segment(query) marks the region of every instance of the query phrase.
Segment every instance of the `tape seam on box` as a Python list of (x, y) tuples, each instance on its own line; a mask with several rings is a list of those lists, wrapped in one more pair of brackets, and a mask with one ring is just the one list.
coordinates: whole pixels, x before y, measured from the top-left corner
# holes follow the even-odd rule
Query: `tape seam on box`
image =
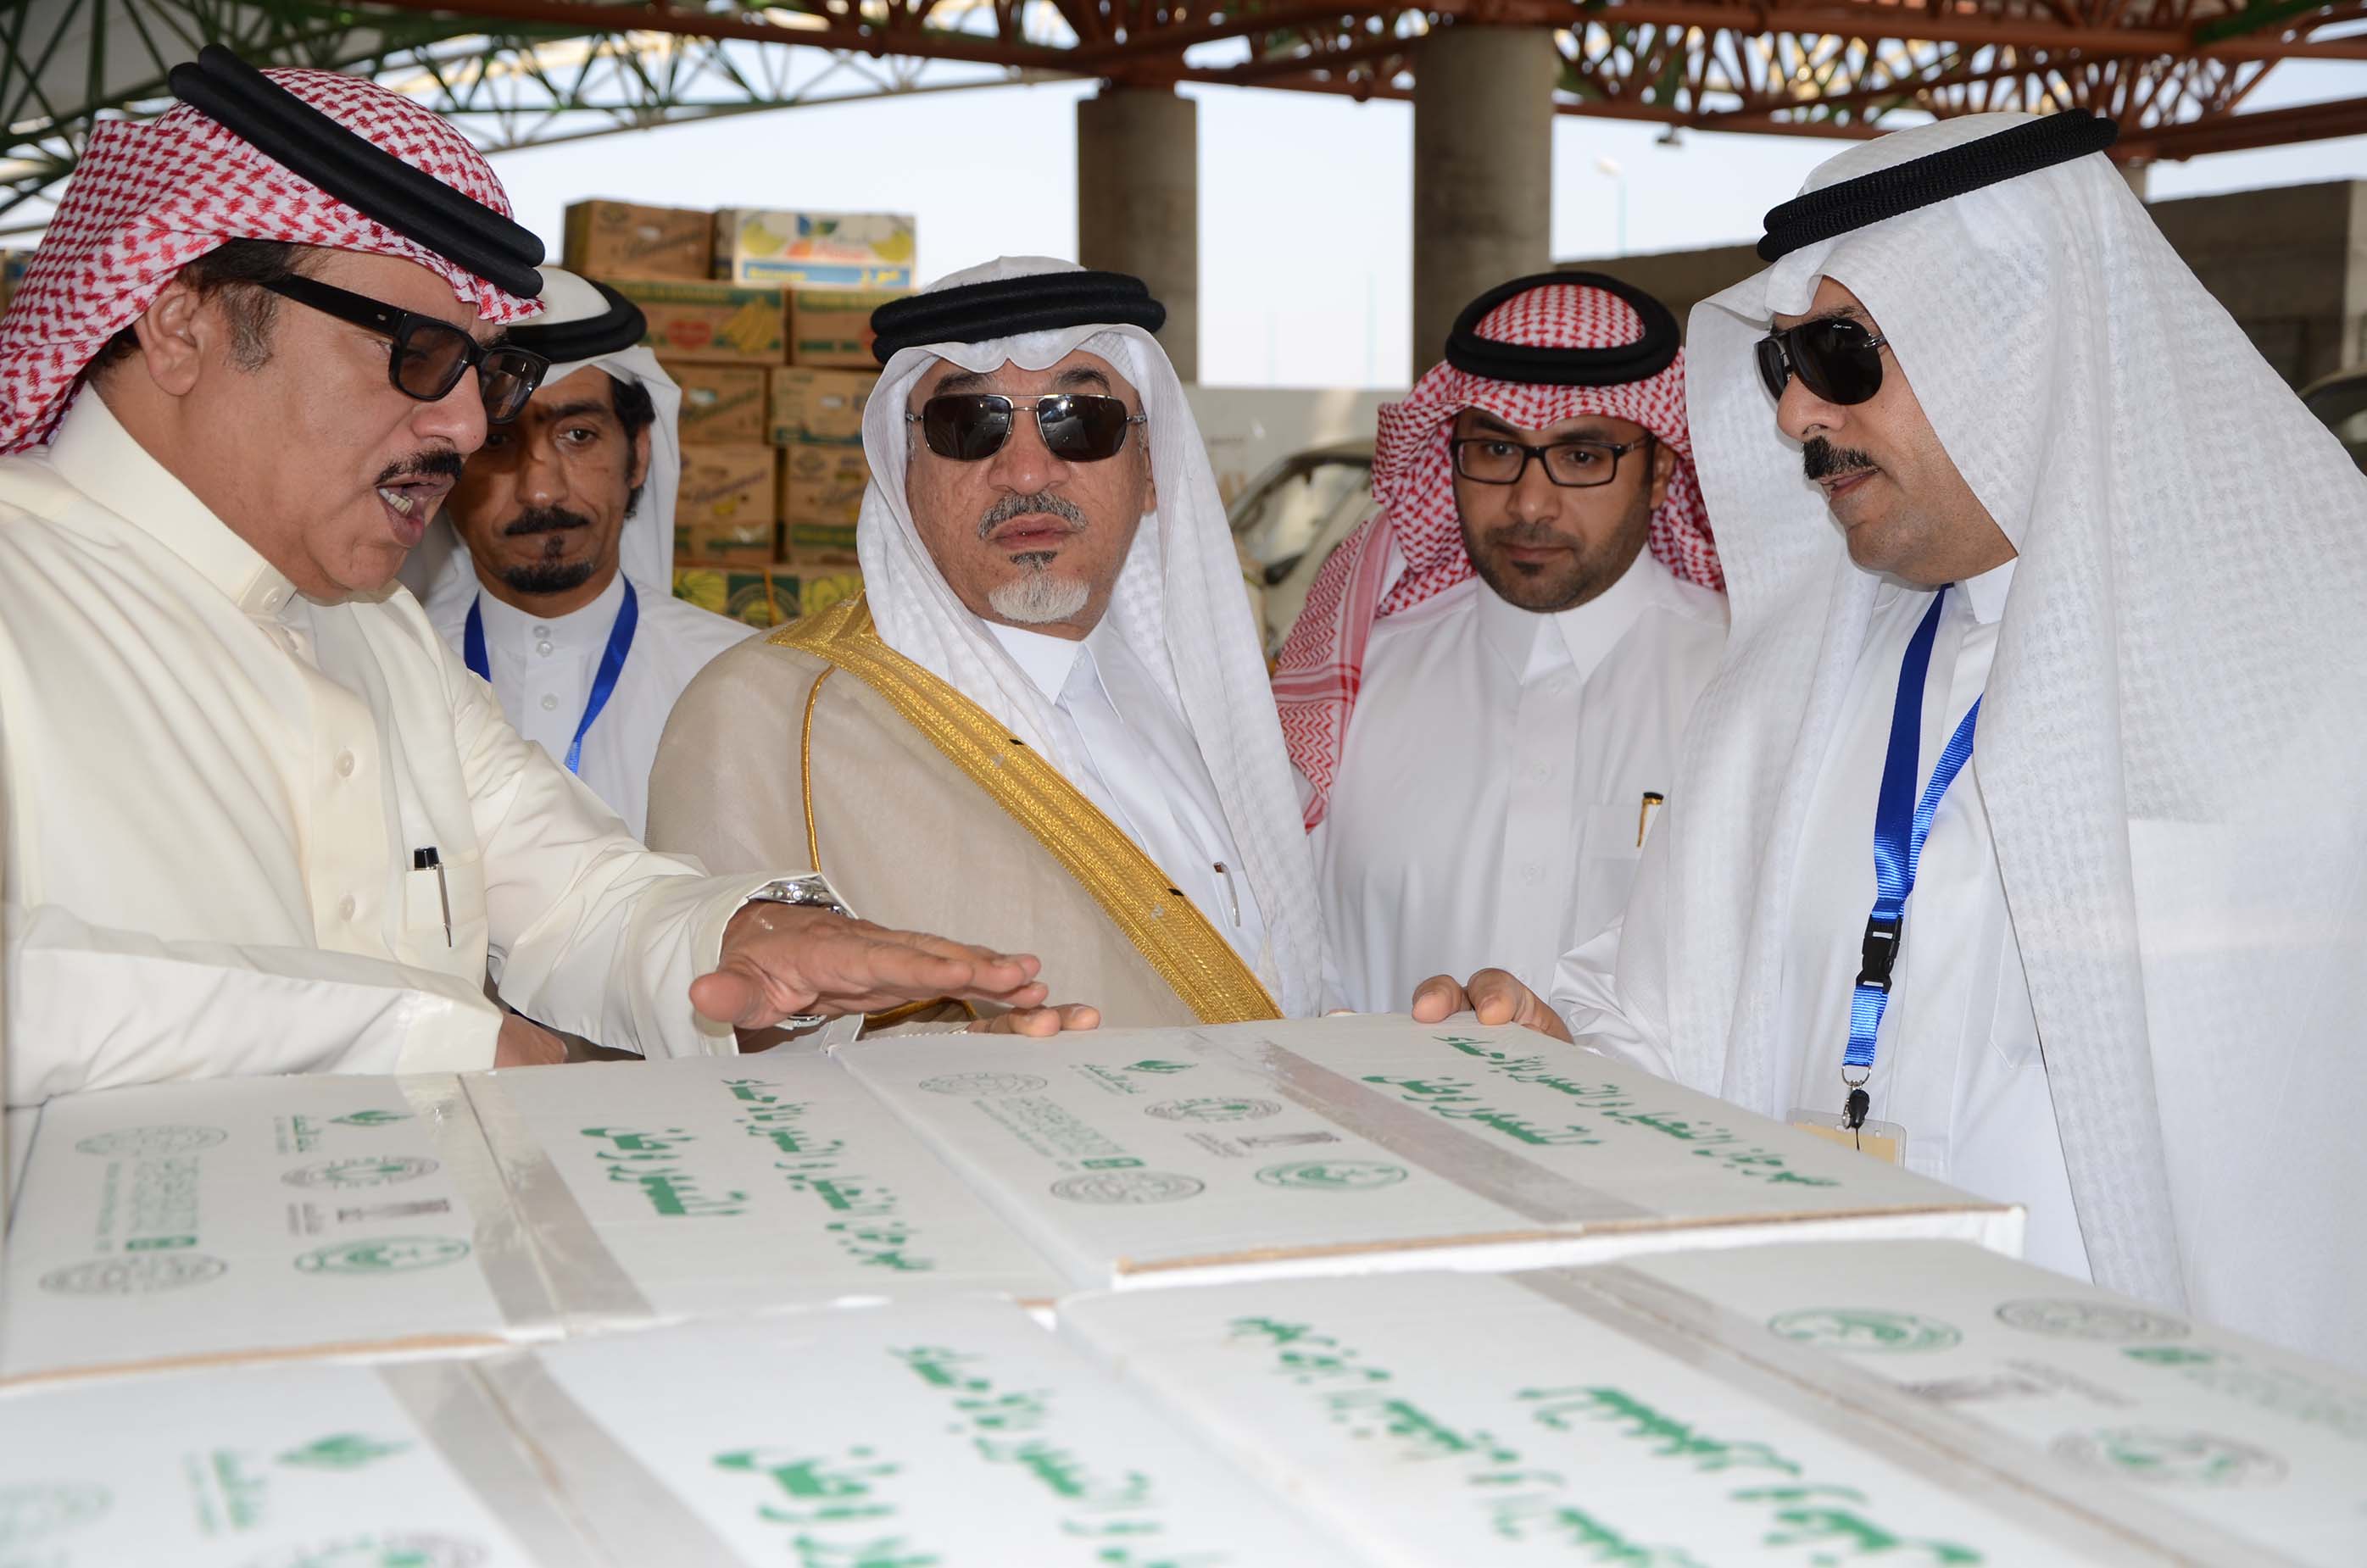
[(646, 1324), (656, 1315), (647, 1299), (599, 1237), (599, 1234), (494, 1076), (473, 1075), (460, 1081), (500, 1179), (505, 1184), (550, 1297), (571, 1326), (584, 1317), (604, 1322)]
[(2287, 1562), (2256, 1543), (2238, 1540), (2191, 1515), (2163, 1507), (2102, 1478), (2079, 1478), (2077, 1494), (2066, 1488), (2043, 1452), (1924, 1403), (1870, 1372), (1852, 1377), (1844, 1357), (1789, 1343), (1743, 1315), (1622, 1264), (1577, 1270), (1549, 1269), (1506, 1276), (1512, 1283), (1646, 1344), (1923, 1479), (1977, 1502), (2023, 1528), (2044, 1534), (2098, 1561), (2133, 1562), (2141, 1551), (2159, 1562), (2219, 1568), (2266, 1568)]
[[(508, 1532), (530, 1562), (555, 1563), (586, 1563), (587, 1541), (525, 1448), (526, 1436), (516, 1431), (497, 1402), (467, 1361), (413, 1361), (384, 1364), (375, 1369), (380, 1381), (461, 1483)], [(591, 1562), (608, 1562), (605, 1552)]]
[(527, 1354), (483, 1362), (481, 1373), (507, 1413), (514, 1429), (529, 1436), (567, 1505), (599, 1545), (619, 1563), (697, 1564), (703, 1568), (754, 1568), (569, 1393), (537, 1357)]
[(561, 1326), (556, 1304), (537, 1265), (523, 1216), (515, 1210), (461, 1079), (455, 1075), (405, 1075), (396, 1080), (411, 1109), (430, 1127), (440, 1161), (466, 1203), (472, 1222), (472, 1258), (509, 1328), (523, 1333), (556, 1334)]
[(1192, 1049), (1203, 1055), (1219, 1056), (1265, 1079), (1287, 1098), (1442, 1178), (1535, 1222), (1551, 1224), (1580, 1224), (1649, 1217), (1651, 1210), (1573, 1180), (1383, 1095), (1270, 1041), (1243, 1043), (1194, 1031), (1187, 1036)]

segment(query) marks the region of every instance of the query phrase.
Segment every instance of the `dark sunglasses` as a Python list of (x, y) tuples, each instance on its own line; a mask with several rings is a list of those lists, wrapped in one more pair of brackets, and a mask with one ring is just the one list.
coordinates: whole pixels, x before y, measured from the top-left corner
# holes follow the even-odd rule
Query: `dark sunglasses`
[(1883, 382), (1882, 349), (1887, 343), (1862, 323), (1847, 318), (1828, 317), (1808, 321), (1788, 329), (1772, 331), (1756, 344), (1759, 370), (1771, 395), (1780, 400), (1788, 378), (1795, 373), (1812, 394), (1827, 403), (1847, 406), (1863, 403), (1877, 394)]
[(513, 344), (481, 345), (467, 331), (444, 321), (420, 315), (300, 276), (259, 284), (265, 289), (391, 340), (388, 376), (394, 388), (414, 400), (434, 403), (446, 396), (472, 367), (479, 370), (481, 394), (490, 424), (512, 423), (527, 404), (550, 366), (546, 357)]
[(905, 423), (920, 424), (927, 447), (936, 455), (962, 462), (984, 460), (1001, 450), (1011, 435), (1018, 410), (1031, 407), (1041, 439), (1053, 456), (1066, 461), (1093, 462), (1112, 458), (1123, 449), (1130, 426), (1148, 423), (1148, 414), (1129, 415), (1123, 400), (1105, 395), (1047, 395), (1023, 402), (997, 394), (952, 394), (930, 398), (918, 413), (906, 412)]

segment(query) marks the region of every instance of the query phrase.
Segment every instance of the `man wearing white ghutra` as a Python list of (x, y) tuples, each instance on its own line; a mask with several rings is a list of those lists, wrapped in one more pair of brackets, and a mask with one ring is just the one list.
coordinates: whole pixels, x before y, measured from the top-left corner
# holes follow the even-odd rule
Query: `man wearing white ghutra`
[(1492, 972), (1427, 986), (1416, 1011), (1432, 1018), (1458, 1004), (1584, 1038), (1696, 1088), (1872, 1145), (1884, 1132), (1912, 1168), (2029, 1208), (2034, 1261), (2312, 1353), (2367, 1367), (2367, 1223), (2354, 1196), (2367, 1182), (2367, 1055), (2356, 1047), (2367, 990), (2367, 648), (2356, 630), (2367, 591), (2367, 483), (2173, 254), (2103, 155), (2112, 126), (2073, 113), (1970, 117), (1888, 136), (1831, 160), (1767, 220), (1766, 271), (1697, 307), (1690, 327), (1692, 431), (1734, 611), (1726, 662), (1697, 706), (1670, 820), (1649, 844), (1624, 923), (1564, 958), (1546, 1004)]

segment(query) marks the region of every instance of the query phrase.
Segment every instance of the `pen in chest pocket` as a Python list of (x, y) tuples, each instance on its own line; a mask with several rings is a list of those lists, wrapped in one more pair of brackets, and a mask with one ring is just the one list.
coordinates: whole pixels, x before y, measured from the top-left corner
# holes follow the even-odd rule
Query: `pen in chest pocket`
[(1659, 792), (1647, 791), (1642, 793), (1639, 809), (1637, 846), (1640, 849), (1645, 843), (1649, 823), (1655, 811), (1665, 803), (1665, 796)]
[(437, 849), (432, 845), (414, 850), (413, 871), (434, 871), (436, 876), (441, 916), (448, 947), (453, 946), (453, 931), (447, 875)]

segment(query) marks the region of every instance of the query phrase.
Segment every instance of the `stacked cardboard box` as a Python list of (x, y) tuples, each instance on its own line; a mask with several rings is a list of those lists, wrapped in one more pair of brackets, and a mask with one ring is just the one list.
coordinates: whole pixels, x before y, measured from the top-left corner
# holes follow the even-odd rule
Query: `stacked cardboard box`
[(1908, 1241), (1745, 1247), (1661, 1254), (1612, 1265), (1497, 1276), (1433, 1273), (1361, 1280), (1292, 1280), (1067, 1299), (1059, 1330), (1146, 1388), (1237, 1464), (1302, 1506), (1329, 1538), (1369, 1562), (1416, 1564), (1514, 1562), (2049, 1564), (2354, 1564), (2367, 1560), (2367, 1382), (1960, 1243)]
[[(616, 288), (640, 305), (651, 321), (648, 343), (683, 389), (684, 488), (677, 510), (676, 557), (685, 597), (767, 625), (787, 601), (810, 610), (857, 591), (855, 530), (868, 474), (862, 449), (861, 411), (876, 375), (868, 318), (877, 306), (912, 288), (914, 221), (905, 215), (817, 213), (736, 208), (714, 213), (589, 200), (567, 210), (567, 264)], [(760, 466), (768, 470), (760, 500), (755, 476)]]
[(1025, 1563), (1054, 1568), (1281, 1562), (1327, 1568), (1353, 1562), (1148, 1401), (1004, 1303), (972, 1301), (846, 1308), (591, 1340), (474, 1359), (244, 1369), (20, 1394), (0, 1407), (0, 1554), (22, 1568), (403, 1564), (417, 1568), (582, 1568), (587, 1564), (919, 1568), (925, 1564)]
[(827, 213), (729, 208), (713, 214), (713, 276), (742, 283), (761, 283), (793, 288), (910, 289), (914, 286), (915, 221), (910, 215)]
[(454, 1353), (732, 1312), (828, 1303), (844, 1298), (986, 1292), (1044, 1303), (1061, 1288), (1057, 1273), (826, 1055), (776, 1052), (760, 1055), (560, 1066), (475, 1075), (226, 1079), (125, 1089), (50, 1101), (39, 1123), (0, 1293), (0, 1383), (309, 1354)]
[(878, 1037), (836, 1048), (846, 1066), (1082, 1288), (1139, 1288), (1288, 1275), (1546, 1267), (1671, 1248), (1754, 1245), (1803, 1238), (1934, 1237), (1973, 1241), (2018, 1257), (2022, 1242), (2022, 1211), (1976, 1198), (1613, 1062), (1513, 1028), (1428, 1028), (1381, 1016), (1182, 1030), (1104, 1031), (1044, 1040), (961, 1036)]

